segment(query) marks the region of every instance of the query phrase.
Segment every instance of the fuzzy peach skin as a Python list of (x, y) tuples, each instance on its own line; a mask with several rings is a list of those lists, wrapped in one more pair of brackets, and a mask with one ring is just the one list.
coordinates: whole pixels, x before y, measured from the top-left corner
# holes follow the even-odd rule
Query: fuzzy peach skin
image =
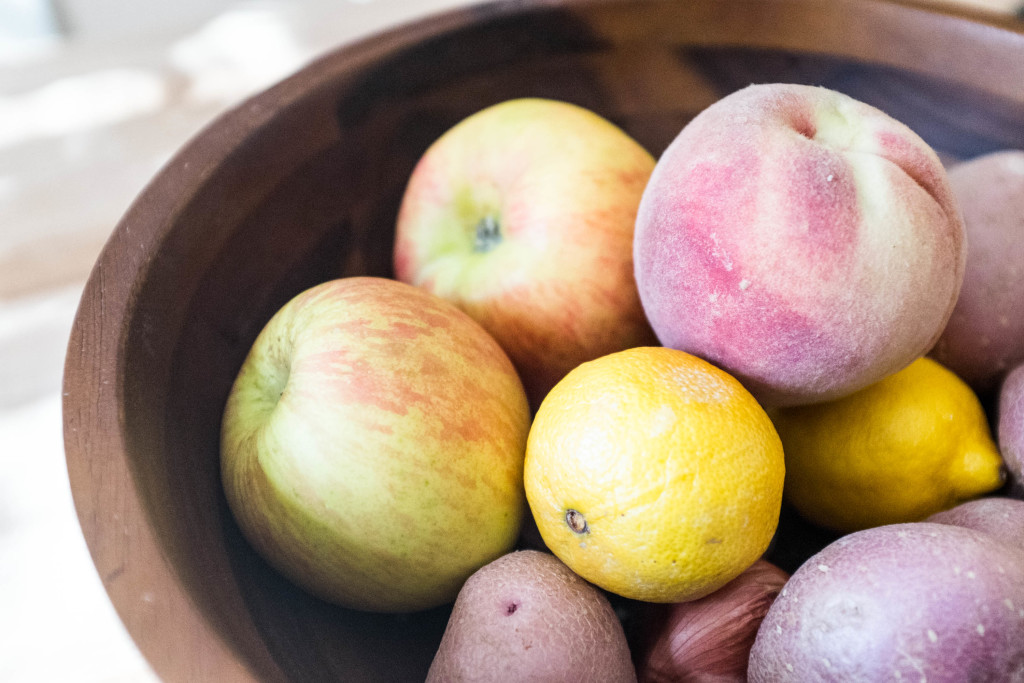
[(640, 198), (655, 163), (653, 157), (624, 131), (593, 112), (569, 103), (535, 98), (509, 100), (476, 112), (445, 133), (426, 151), (411, 174), (397, 220), (394, 263), (396, 277), (449, 300), (468, 313), (495, 337), (518, 368), (531, 402), (535, 409), (553, 385), (578, 364), (626, 348), (656, 343), (644, 315), (633, 278), (632, 244), (635, 219)]
[(637, 218), (634, 252), (635, 272), (643, 307), (662, 344), (704, 357), (735, 375), (766, 406), (798, 405), (839, 398), (900, 369), (930, 350), (949, 317), (964, 275), (964, 227), (944, 169), (934, 151), (909, 128), (875, 108), (828, 89), (790, 84), (751, 85), (716, 102), (692, 120), (663, 153), (644, 193)]
[(1024, 360), (1024, 150), (1007, 150), (986, 155), (951, 167), (947, 175), (962, 211), (969, 245), (963, 286), (951, 317), (932, 354), (937, 359), (956, 373), (979, 393), (987, 393), (994, 389), (1008, 370)]

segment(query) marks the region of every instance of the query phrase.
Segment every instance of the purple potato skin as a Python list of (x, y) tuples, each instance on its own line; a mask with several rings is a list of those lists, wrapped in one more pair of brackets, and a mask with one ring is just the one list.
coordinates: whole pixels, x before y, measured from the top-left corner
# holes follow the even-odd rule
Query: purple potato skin
[(948, 171), (948, 180), (963, 214), (968, 245), (963, 284), (952, 314), (931, 355), (959, 376), (981, 395), (995, 391), (1003, 375), (1011, 368), (1024, 360), (1024, 212), (1024, 150), (1002, 150), (954, 165)]
[(748, 674), (750, 683), (841, 681), (849, 683), (873, 683), (877, 681), (980, 682), (1024, 682), (1024, 550), (1005, 544), (985, 533), (950, 525), (920, 522), (877, 527), (843, 536), (812, 557), (795, 572), (766, 615), (751, 651)]
[(998, 400), (998, 413), (997, 436), (998, 444), (1009, 474), (1009, 494), (1015, 498), (1024, 499), (1024, 364), (1014, 368), (1006, 377), (1002, 384)]
[(958, 526), (990, 534), (1000, 541), (1019, 549), (1024, 547), (1024, 501), (1010, 498), (992, 496), (973, 500), (962, 503), (953, 508), (932, 515), (924, 521)]
[(535, 550), (523, 550), (509, 553), (480, 568), (464, 584), (455, 601), (449, 622), (427, 676), (428, 683), (636, 683), (636, 674), (623, 628), (608, 599), (596, 588), (578, 576), (552, 554)]

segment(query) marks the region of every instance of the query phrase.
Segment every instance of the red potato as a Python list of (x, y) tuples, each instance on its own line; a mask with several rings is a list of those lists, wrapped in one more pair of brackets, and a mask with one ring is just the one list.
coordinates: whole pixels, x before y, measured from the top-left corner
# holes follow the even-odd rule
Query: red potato
[(966, 267), (962, 289), (949, 321), (932, 352), (933, 356), (960, 376), (979, 393), (993, 391), (1008, 370), (1024, 360), (1024, 150), (1007, 150), (990, 154), (953, 166), (948, 173), (949, 181), (963, 213), (968, 243)]
[(988, 533), (1003, 542), (1017, 548), (1024, 548), (1024, 501), (1001, 497), (986, 497), (962, 503), (950, 509), (932, 515), (924, 521), (953, 525)]
[(1024, 363), (1008, 373), (1002, 384), (998, 399), (998, 412), (997, 435), (998, 444), (1009, 474), (1009, 493), (1016, 498), (1024, 499)]
[(999, 541), (989, 534), (951, 525), (921, 522), (878, 527), (845, 535), (808, 560), (793, 575), (765, 616), (751, 651), (749, 666), (750, 683), (818, 682), (873, 683), (880, 681), (927, 681), (933, 683), (973, 681), (1024, 682), (1024, 550)]
[(636, 683), (636, 674), (623, 628), (609, 601), (600, 591), (577, 575), (552, 554), (534, 550), (523, 550), (507, 554), (480, 568), (465, 582), (454, 604), (449, 621), (427, 676), (427, 683)]

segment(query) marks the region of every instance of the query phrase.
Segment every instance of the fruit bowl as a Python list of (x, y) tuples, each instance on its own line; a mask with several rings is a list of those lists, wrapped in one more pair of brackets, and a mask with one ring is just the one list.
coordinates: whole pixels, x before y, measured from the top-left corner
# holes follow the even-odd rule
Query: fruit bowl
[(581, 104), (614, 121), (657, 156), (691, 117), (724, 95), (756, 81), (822, 84), (874, 105), (908, 124), (950, 162), (1003, 148), (1024, 148), (1024, 28), (1007, 18), (916, 4), (857, 0), (540, 0), (486, 4), (439, 15), (339, 48), (215, 120), (168, 163), (134, 202), (114, 231), (87, 283), (73, 328), (65, 369), (64, 429), (68, 471), (78, 515), (97, 570), (120, 617), (157, 674), (170, 681), (415, 680), (426, 672), (447, 621), (448, 607), (397, 617), (331, 607), (298, 590), (266, 565), (244, 541), (228, 509), (219, 482), (218, 439), (221, 414), (229, 387), (253, 339), (272, 313), (300, 290), (337, 276), (361, 274), (389, 276), (397, 206), (414, 163), (433, 140), (460, 119), (490, 104), (520, 96), (550, 97)]

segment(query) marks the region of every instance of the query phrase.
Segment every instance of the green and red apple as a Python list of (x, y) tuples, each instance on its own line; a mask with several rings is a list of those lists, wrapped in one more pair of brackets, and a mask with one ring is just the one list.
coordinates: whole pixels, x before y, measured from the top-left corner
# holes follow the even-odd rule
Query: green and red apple
[(360, 277), (329, 281), (299, 294), (272, 317), (255, 341), (233, 385), (223, 415), (221, 447), (222, 480), (228, 503), (243, 533), (258, 552), (291, 580), (327, 601), (364, 611), (402, 612), (429, 608), (453, 600), (466, 578), (477, 569), (513, 548), (525, 509), (522, 475), (530, 412), (522, 385), (507, 355), (479, 325), (454, 306), (422, 290), (388, 279)]
[(507, 352), (520, 373), (532, 405), (536, 407), (550, 388), (576, 365), (608, 353), (655, 342), (640, 303), (633, 274), (632, 243), (637, 206), (654, 165), (654, 158), (623, 130), (590, 110), (566, 102), (528, 98), (505, 101), (477, 112), (454, 126), (431, 145), (411, 173), (397, 221), (394, 266), (397, 279), (419, 286), (457, 305), (487, 329)]

